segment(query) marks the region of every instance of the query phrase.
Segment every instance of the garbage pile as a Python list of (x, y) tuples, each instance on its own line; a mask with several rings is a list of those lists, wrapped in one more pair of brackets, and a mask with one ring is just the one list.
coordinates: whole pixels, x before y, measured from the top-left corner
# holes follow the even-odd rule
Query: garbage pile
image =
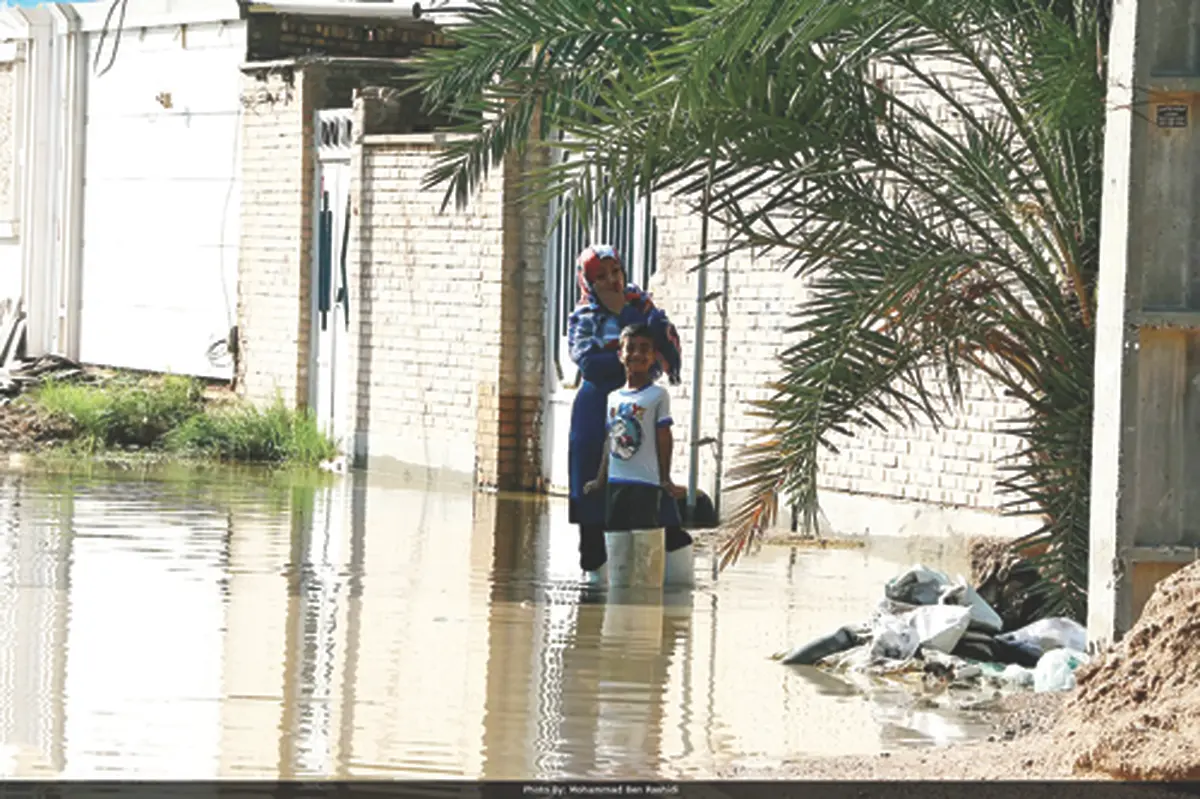
[(1016, 630), (1042, 617), (1044, 598), (1032, 589), (1041, 581), (1041, 576), (1032, 562), (1015, 551), (1010, 540), (981, 538), (971, 541), (972, 583), (978, 594), (1000, 614), (1006, 630)]
[(71, 359), (58, 355), (48, 354), (29, 361), (10, 360), (4, 367), (0, 367), (0, 405), (5, 405), (12, 399), (33, 387), (42, 383), (49, 377), (59, 380), (87, 377), (84, 367)]
[(861, 625), (843, 627), (826, 636), (775, 657), (787, 665), (812, 665), (854, 679), (918, 682), (921, 686), (954, 689), (1033, 690), (1039, 692), (1064, 691), (1075, 687), (1075, 670), (1090, 661), (1086, 652), (1086, 629), (1069, 618), (1040, 619), (1014, 630), (1006, 630), (1000, 615), (960, 576), (953, 578), (918, 564), (886, 583), (882, 600), (871, 617)]

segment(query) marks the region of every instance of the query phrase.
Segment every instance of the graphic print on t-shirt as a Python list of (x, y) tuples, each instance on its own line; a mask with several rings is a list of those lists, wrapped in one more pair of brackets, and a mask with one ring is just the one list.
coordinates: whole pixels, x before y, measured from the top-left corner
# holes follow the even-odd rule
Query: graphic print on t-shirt
[(662, 387), (651, 384), (638, 389), (619, 388), (608, 396), (607, 423), (609, 460), (608, 465), (608, 480), (615, 484), (640, 484), (658, 486), (660, 481), (656, 432), (671, 425), (669, 397)]
[(612, 444), (611, 451), (612, 455), (621, 460), (628, 460), (634, 457), (641, 448), (643, 441), (643, 430), (641, 420), (646, 409), (635, 403), (620, 403), (613, 413), (613, 417), (610, 423), (610, 432)]

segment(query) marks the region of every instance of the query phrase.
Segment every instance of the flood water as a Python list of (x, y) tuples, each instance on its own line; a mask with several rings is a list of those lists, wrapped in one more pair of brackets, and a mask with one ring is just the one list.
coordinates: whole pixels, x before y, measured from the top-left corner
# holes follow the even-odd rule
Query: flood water
[(820, 551), (771, 546), (712, 580), (706, 553), (697, 557), (698, 588), (655, 603), (623, 604), (589, 601), (578, 581), (574, 532), (561, 499), (507, 498), (406, 484), (382, 475), (288, 477), (234, 469), (80, 470), (58, 474), (8, 467), (0, 479), (0, 777), (131, 778), (703, 778), (730, 763), (774, 764), (798, 755), (866, 754), (987, 734), (980, 723), (896, 702), (869, 701), (833, 678), (770, 661), (771, 654), (862, 618), (879, 599), (883, 582), (914, 561), (966, 573), (963, 543), (896, 540), (861, 550)]

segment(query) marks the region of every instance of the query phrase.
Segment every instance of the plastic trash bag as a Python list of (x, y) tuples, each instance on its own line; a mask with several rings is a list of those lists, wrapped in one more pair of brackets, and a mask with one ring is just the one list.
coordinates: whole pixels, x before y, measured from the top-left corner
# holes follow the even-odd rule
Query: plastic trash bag
[(780, 661), (785, 665), (814, 665), (826, 657), (848, 650), (863, 643), (853, 628), (846, 626), (783, 654)]
[(912, 606), (925, 606), (939, 604), (961, 605), (970, 608), (972, 618), (978, 627), (989, 632), (999, 632), (1003, 626), (1003, 620), (990, 605), (978, 595), (962, 576), (952, 579), (943, 573), (919, 564), (912, 567), (886, 584), (884, 592), (887, 599), (893, 603), (902, 603)]
[(994, 662), (979, 663), (983, 675), (994, 684), (1004, 687), (1015, 688), (1023, 688), (1033, 686), (1033, 671), (1016, 664), (1006, 665)]
[(971, 618), (970, 608), (954, 605), (930, 605), (917, 608), (904, 618), (915, 630), (921, 645), (949, 654), (953, 651), (969, 626)]
[(938, 603), (944, 587), (950, 584), (949, 578), (944, 574), (918, 564), (889, 581), (885, 586), (884, 592), (886, 597), (892, 601), (921, 606), (937, 604)]
[(1035, 668), (1043, 652), (1037, 644), (1026, 641), (1015, 641), (1007, 639), (1002, 636), (994, 636), (991, 641), (992, 649), (992, 659), (1000, 664), (1015, 664), (1028, 669)]
[(873, 640), (870, 651), (870, 660), (890, 660), (903, 661), (913, 657), (921, 643), (916, 628), (898, 616), (882, 615), (876, 619), (872, 629)]
[(998, 633), (1003, 629), (1003, 621), (999, 614), (959, 575), (951, 585), (943, 587), (939, 600), (941, 604), (961, 605), (970, 608), (972, 621), (980, 628), (989, 632)]
[(1034, 671), (1016, 664), (1010, 664), (1001, 672), (1000, 677), (1004, 682), (1021, 687), (1028, 687), (1033, 685), (1035, 676)]
[(1063, 648), (1080, 652), (1087, 651), (1087, 629), (1070, 618), (1050, 618), (1033, 622), (1018, 630), (997, 636), (998, 639), (1015, 644), (1036, 646), (1042, 653), (1048, 653), (1054, 650)]
[(1057, 648), (1043, 655), (1033, 673), (1033, 683), (1034, 691), (1040, 693), (1072, 690), (1076, 686), (1075, 671), (1079, 666), (1088, 662), (1088, 656), (1082, 652), (1064, 648)]

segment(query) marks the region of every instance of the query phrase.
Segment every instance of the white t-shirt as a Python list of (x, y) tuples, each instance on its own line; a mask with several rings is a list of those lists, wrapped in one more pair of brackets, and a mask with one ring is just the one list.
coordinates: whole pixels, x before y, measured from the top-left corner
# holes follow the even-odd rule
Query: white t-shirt
[(657, 429), (672, 426), (668, 391), (654, 383), (634, 391), (623, 386), (608, 395), (607, 426), (609, 446), (608, 481), (612, 483), (630, 483), (660, 485), (657, 445)]

